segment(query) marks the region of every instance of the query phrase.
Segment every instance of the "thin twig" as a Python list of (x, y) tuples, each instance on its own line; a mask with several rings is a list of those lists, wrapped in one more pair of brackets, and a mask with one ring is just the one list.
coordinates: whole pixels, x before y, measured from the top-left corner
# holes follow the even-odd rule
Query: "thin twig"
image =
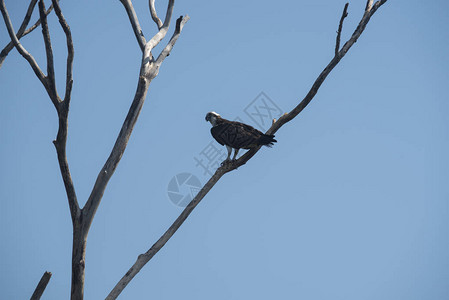
[(145, 53), (148, 55), (148, 54), (153, 48), (157, 46), (162, 39), (166, 36), (171, 20), (173, 10), (174, 6), (174, 0), (169, 0), (169, 2), (167, 8), (166, 15), (163, 23), (159, 30), (159, 32), (154, 35), (151, 39), (146, 45)]
[[(220, 179), (225, 174), (243, 165), (257, 153), (261, 147), (260, 146), (250, 150), (237, 160), (231, 163), (225, 164), (217, 169), (213, 175), (175, 221), (158, 240), (146, 253), (139, 255), (136, 261), (116, 285), (105, 300), (111, 300), (116, 299), (121, 292), (134, 277), (143, 267), (167, 242), (174, 234), (188, 217), (198, 204)], [(323, 82), (329, 74), (340, 61), (351, 47), (355, 43), (362, 33), (370, 18), (379, 7), (388, 0), (379, 0), (373, 7), (369, 14), (364, 14), (355, 32), (339, 52), (329, 63), (326, 67), (320, 74), (303, 100), (291, 111), (285, 114), (272, 124), (271, 128), (265, 133), (269, 135), (276, 133), (282, 126), (297, 116), (312, 100), (318, 91)]]
[(59, 4), (57, 0), (52, 0), (52, 4), (55, 8), (55, 12), (59, 20), (59, 22), (66, 36), (66, 41), (68, 53), (67, 57), (66, 74), (66, 89), (64, 99), (67, 106), (70, 99), (71, 91), (73, 83), (73, 69), (74, 49), (72, 37), (70, 28), (65, 19), (60, 8)]
[(136, 14), (132, 4), (131, 0), (120, 0), (120, 1), (123, 5), (124, 6), (127, 13), (134, 32), (136, 38), (140, 48), (141, 48), (142, 53), (144, 51), (146, 40), (143, 33)]
[(175, 31), (173, 35), (170, 40), (166, 46), (161, 52), (156, 60), (155, 64), (158, 69), (160, 66), (167, 56), (169, 56), (172, 49), (180, 35), (181, 31), (185, 24), (190, 18), (187, 14), (185, 17), (181, 16), (177, 19)]
[[(35, 6), (37, 2), (37, 0), (32, 0), (28, 8), (27, 12), (21, 25), (16, 35), (19, 40), (31, 32), (40, 25), (40, 18), (36, 21), (34, 25), (29, 28), (25, 30), (25, 29), (28, 24)], [(11, 40), (3, 49), (0, 53), (0, 68), (10, 51), (14, 48), (14, 44)], [(52, 11), (53, 7), (53, 5), (52, 4), (46, 12), (46, 16), (47, 15)]]
[(78, 221), (81, 211), (78, 202), (66, 155), (66, 147), (68, 131), (68, 114), (70, 106), (71, 93), (73, 84), (73, 69), (74, 49), (72, 37), (69, 25), (67, 23), (63, 15), (57, 0), (52, 0), (52, 5), (53, 5), (60, 24), (66, 36), (67, 51), (66, 82), (64, 101), (60, 103), (57, 108), (59, 120), (59, 126), (56, 140), (53, 141), (56, 149), (61, 173), (66, 191), (73, 224)]
[[(24, 34), (24, 32), (26, 28), (27, 27), (32, 15), (32, 13), (37, 2), (37, 0), (31, 0), (31, 1), (28, 7), (26, 14), (18, 31), (16, 35), (19, 40)], [(13, 49), (14, 45), (12, 41), (10, 41), (4, 48), (0, 53), (0, 68), (8, 53)]]
[(156, 24), (158, 28), (158, 30), (160, 30), (163, 24), (159, 17), (158, 18), (157, 13), (155, 7), (155, 0), (149, 0), (149, 7), (151, 16), (153, 20)]
[(37, 286), (30, 299), (31, 300), (39, 300), (41, 297), (47, 286), (52, 275), (52, 274), (53, 273), (46, 271), (42, 276)]
[(346, 3), (340, 20), (337, 32), (336, 44), (335, 49), (335, 55), (338, 55), (338, 53), (340, 49), (340, 42), (342, 29), (344, 20), (348, 15), (347, 11), (349, 3)]
[(373, 0), (367, 0), (366, 6), (365, 9), (366, 13), (368, 11), (370, 11), (373, 6)]
[(43, 0), (39, 0), (39, 10), (41, 22), (42, 33), (44, 41), (46, 51), (47, 65), (47, 80), (50, 92), (50, 98), (57, 109), (59, 101), (56, 89), (53, 54), (50, 36), (47, 21), (47, 17), (45, 14), (45, 5)]
[(44, 87), (48, 88), (47, 81), (45, 76), (32, 55), (22, 46), (17, 37), (14, 30), (8, 13), (4, 3), (4, 0), (0, 0), (0, 10), (2, 14), (9, 35), (14, 45), (18, 51), (28, 62), (32, 68), (35, 74), (44, 86)]
[[(22, 36), (22, 37), (27, 35), (33, 31), (35, 29), (41, 24), (40, 17), (32, 26), (25, 30), (25, 31)], [(52, 3), (48, 9), (47, 9), (46, 13), (47, 17), (53, 9), (53, 5)]]

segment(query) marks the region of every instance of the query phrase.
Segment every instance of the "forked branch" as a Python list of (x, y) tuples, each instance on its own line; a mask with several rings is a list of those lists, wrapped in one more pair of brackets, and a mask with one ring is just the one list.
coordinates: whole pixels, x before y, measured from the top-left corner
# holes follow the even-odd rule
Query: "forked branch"
[(189, 16), (186, 15), (185, 17), (182, 16), (177, 19), (175, 31), (173, 35), (168, 43), (161, 53), (159, 55), (155, 63), (156, 67), (159, 68), (162, 63), (167, 56), (169, 56), (172, 49), (176, 42), (179, 37), (185, 23), (189, 20)]
[(165, 17), (164, 22), (160, 28), (159, 27), (159, 32), (154, 35), (151, 40), (147, 43), (145, 51), (147, 52), (152, 51), (153, 48), (157, 46), (162, 39), (165, 38), (169, 28), (172, 16), (174, 5), (174, 0), (169, 0)]
[(131, 0), (120, 0), (120, 1), (123, 5), (124, 6), (127, 13), (134, 32), (136, 38), (140, 48), (142, 52), (143, 51), (146, 43), (146, 39), (145, 38), (139, 22), (135, 11), (132, 4)]
[[(171, 18), (174, 2), (174, 0), (169, 0), (166, 17), (163, 26), (155, 36), (144, 45), (144, 51), (142, 57), (140, 75), (138, 80), (137, 89), (132, 103), (109, 157), (97, 177), (96, 181), (89, 197), (83, 209), (82, 208), (84, 224), (86, 231), (86, 236), (102, 198), (107, 185), (123, 155), (134, 127), (144, 103), (150, 82), (153, 78), (157, 76), (160, 64), (156, 66), (151, 55), (151, 51), (155, 38), (160, 41), (166, 34), (170, 22), (167, 18)], [(188, 16), (180, 18), (180, 23), (177, 27), (173, 38), (169, 42), (171, 50), (182, 30), (183, 26), (188, 19)], [(129, 16), (130, 16), (129, 10), (133, 11), (131, 0), (121, 0)], [(129, 19), (132, 24), (139, 24), (137, 15)], [(145, 40), (138, 38), (139, 44)], [(162, 57), (159, 63), (162, 63), (163, 59)]]
[(39, 10), (43, 37), (46, 51), (47, 65), (47, 75), (46, 79), (50, 98), (57, 109), (59, 104), (60, 100), (57, 94), (56, 88), (54, 67), (54, 63), (53, 54), (50, 36), (47, 21), (47, 17), (45, 14), (45, 5), (43, 1), (39, 0)]
[(55, 12), (58, 18), (60, 24), (66, 36), (67, 51), (68, 51), (66, 67), (66, 88), (65, 92), (64, 101), (68, 107), (70, 100), (71, 93), (73, 82), (73, 69), (74, 49), (72, 37), (70, 28), (65, 19), (60, 8), (59, 4), (57, 0), (52, 0), (52, 4), (55, 8)]
[(41, 82), (46, 88), (47, 83), (46, 82), (45, 76), (32, 55), (28, 52), (26, 50), (21, 44), (18, 39), (16, 35), (8, 13), (4, 3), (4, 0), (0, 0), (0, 10), (2, 14), (8, 33), (14, 45), (18, 51), (28, 62), (32, 68), (35, 74)]
[(335, 55), (338, 55), (339, 49), (340, 51), (340, 46), (341, 34), (344, 20), (347, 16), (348, 15), (347, 11), (349, 4), (350, 3), (346, 3), (344, 7), (344, 8), (340, 21), (337, 32), (336, 44), (335, 49)]
[[(140, 48), (143, 52), (141, 66), (141, 71), (138, 79), (137, 90), (127, 116), (123, 124), (110, 155), (98, 176), (91, 193), (83, 209), (79, 207), (66, 156), (66, 147), (69, 110), (73, 80), (73, 66), (74, 48), (70, 29), (62, 13), (57, 0), (51, 0), (61, 26), (65, 34), (68, 52), (67, 58), (66, 87), (64, 99), (60, 99), (56, 90), (53, 51), (47, 21), (45, 7), (43, 0), (39, 0), (40, 21), (42, 25), (42, 33), (45, 45), (47, 64), (47, 76), (43, 73), (32, 55), (21, 45), (12, 25), (7, 11), (4, 4), (4, 0), (0, 0), (0, 9), (12, 42), (22, 56), (26, 59), (45, 88), (57, 111), (59, 120), (59, 127), (56, 140), (53, 142), (56, 148), (61, 173), (65, 186), (73, 224), (72, 278), (71, 298), (78, 300), (83, 298), (85, 249), (87, 236), (95, 214), (107, 185), (123, 155), (130, 137), (143, 105), (151, 81), (158, 73), (159, 68), (164, 59), (169, 55), (189, 17), (185, 16), (178, 19), (174, 34), (165, 48), (159, 56), (156, 64), (151, 53), (152, 49), (166, 36), (169, 27), (174, 5), (174, 0), (169, 0), (165, 20), (158, 27), (159, 31), (147, 43), (142, 31), (136, 14), (130, 0), (121, 0), (127, 13)], [(29, 8), (28, 20), (37, 0), (33, 0)], [(153, 3), (152, 15), (157, 17)], [(25, 21), (24, 29), (29, 21)]]
[[(111, 300), (116, 299), (121, 292), (136, 275), (154, 256), (167, 242), (174, 234), (204, 197), (210, 191), (223, 175), (243, 165), (259, 151), (260, 146), (250, 150), (237, 160), (233, 162), (225, 164), (218, 168), (209, 180), (173, 223), (166, 231), (151, 247), (148, 251), (138, 256), (137, 260), (115, 286), (105, 300)], [(316, 94), (326, 78), (360, 36), (372, 16), (379, 7), (388, 0), (381, 0), (376, 2), (372, 8), (364, 14), (352, 36), (338, 52), (320, 74), (305, 97), (295, 108), (278, 119), (273, 121), (271, 128), (265, 133), (269, 135), (273, 134), (279, 130), (282, 126), (294, 118), (309, 104)], [(347, 12), (347, 5), (346, 3), (343, 15), (340, 21), (341, 25)]]
[[(40, 25), (40, 18), (36, 21), (34, 25), (27, 29), (25, 28), (27, 27), (30, 20), (36, 4), (38, 0), (31, 0), (25, 16), (19, 29), (16, 35), (19, 40), (24, 36), (33, 31), (36, 27)], [(10, 51), (14, 48), (14, 44), (11, 40), (3, 49), (0, 53), (0, 68)], [(53, 5), (51, 5), (45, 13), (47, 15), (52, 11), (53, 7)]]
[(366, 7), (365, 6), (365, 11), (370, 11), (373, 6), (373, 0), (367, 0)]
[[(44, 74), (33, 57), (21, 44), (18, 39), (13, 28), (9, 15), (4, 4), (4, 0), (0, 0), (0, 9), (10, 37), (14, 45), (19, 52), (28, 62), (36, 75), (43, 85), (47, 92), (58, 113), (59, 127), (56, 140), (53, 142), (56, 148), (58, 160), (68, 199), (72, 222), (76, 220), (80, 214), (80, 210), (77, 199), (66, 156), (66, 145), (67, 135), (69, 102), (72, 83), (71, 77), (72, 72), (71, 65), (73, 61), (73, 44), (68, 50), (68, 68), (70, 66), (67, 71), (70, 76), (70, 81), (66, 88), (66, 94), (65, 101), (61, 101), (57, 94), (55, 82), (54, 65), (51, 41), (46, 18), (47, 16), (43, 0), (39, 0), (39, 5), (40, 19), (42, 26), (42, 32), (45, 44), (48, 76)], [(61, 15), (58, 1), (53, 0), (52, 4), (59, 12), (57, 14), (61, 22), (62, 13)], [(68, 40), (71, 44), (71, 39), (70, 28), (63, 28)]]
[(158, 18), (155, 6), (155, 0), (149, 0), (149, 7), (151, 16), (153, 20), (156, 24), (158, 28), (158, 30), (160, 30), (163, 24), (159, 17)]

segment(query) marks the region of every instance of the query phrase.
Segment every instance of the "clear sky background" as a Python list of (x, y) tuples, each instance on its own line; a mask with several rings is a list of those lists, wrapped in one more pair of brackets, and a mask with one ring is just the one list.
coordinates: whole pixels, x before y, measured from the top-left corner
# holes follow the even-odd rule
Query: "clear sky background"
[[(308, 108), (276, 134), (278, 142), (272, 149), (263, 148), (248, 164), (223, 177), (164, 248), (144, 268), (122, 293), (120, 299), (305, 299), (312, 300), (449, 299), (449, 128), (448, 123), (449, 101), (449, 5), (447, 1), (388, 1), (374, 16), (363, 35), (328, 78)], [(109, 184), (90, 231), (87, 245), (85, 299), (103, 299), (139, 256), (151, 246), (182, 211), (168, 199), (167, 187), (172, 177), (185, 171), (204, 183), (208, 178), (194, 160), (211, 141), (210, 126), (203, 118), (212, 109), (228, 119), (238, 118), (256, 127), (244, 110), (262, 91), (284, 111), (289, 111), (305, 96), (314, 80), (333, 56), (337, 26), (345, 1), (313, 0), (289, 1), (176, 1), (174, 16), (188, 13), (191, 17), (171, 54), (164, 63), (157, 78), (151, 84), (145, 104), (120, 165)], [(57, 131), (57, 115), (43, 88), (25, 60), (14, 49), (0, 70), (0, 299), (28, 299), (45, 270), (54, 273), (42, 299), (65, 299), (69, 298), (72, 233), (69, 211), (52, 141)], [(69, 122), (68, 157), (80, 205), (84, 205), (97, 175), (108, 156), (135, 93), (141, 55), (123, 6), (119, 1), (62, 1), (62, 9), (71, 27), (75, 45), (74, 84)], [(53, 12), (49, 19), (55, 57), (58, 88), (63, 91), (65, 76), (65, 38)], [(341, 40), (349, 38), (364, 11), (365, 1), (353, 0), (350, 5)], [(23, 43), (45, 70), (45, 51), (40, 29), (23, 39)], [(157, 29), (149, 16), (147, 1), (133, 1), (147, 39)], [(6, 5), (17, 30), (26, 10), (27, 1), (7, 0)], [(0, 46), (9, 41), (4, 24), (0, 24)], [(167, 2), (156, 1), (159, 15), (163, 16)]]

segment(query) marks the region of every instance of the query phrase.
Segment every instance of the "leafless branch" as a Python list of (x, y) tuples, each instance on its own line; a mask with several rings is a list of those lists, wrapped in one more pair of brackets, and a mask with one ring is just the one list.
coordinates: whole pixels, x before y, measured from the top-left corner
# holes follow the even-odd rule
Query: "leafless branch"
[(342, 29), (344, 20), (347, 16), (348, 15), (347, 11), (349, 3), (346, 3), (340, 20), (339, 25), (337, 32), (336, 44), (335, 51), (335, 55), (338, 55), (338, 51), (340, 50), (340, 42)]
[[(242, 166), (258, 152), (261, 146), (250, 150), (237, 160), (233, 162), (225, 164), (218, 168), (213, 175), (175, 221), (159, 239), (146, 253), (139, 255), (136, 261), (116, 285), (105, 300), (111, 300), (116, 299), (121, 292), (134, 277), (144, 266), (166, 243), (174, 234), (188, 217), (198, 204), (220, 179), (225, 174)], [(272, 125), (266, 134), (270, 135), (275, 133), (285, 124), (297, 116), (312, 100), (318, 91), (320, 87), (326, 78), (360, 36), (370, 19), (370, 18), (379, 7), (388, 0), (380, 0), (375, 3), (373, 7), (369, 12), (364, 14), (355, 31), (349, 40), (345, 44), (341, 50), (334, 57), (320, 74), (305, 97), (294, 109), (280, 117), (277, 121), (274, 119)]]
[[(144, 45), (145, 50), (142, 57), (141, 68), (136, 92), (132, 103), (128, 113), (109, 157), (98, 175), (91, 193), (83, 209), (83, 219), (85, 223), (86, 235), (89, 228), (100, 203), (106, 187), (116, 168), (126, 148), (129, 139), (142, 107), (145, 100), (149, 85), (152, 79), (157, 76), (160, 64), (157, 66), (152, 60), (151, 51), (152, 47), (148, 45), (155, 39), (154, 37)], [(169, 18), (171, 18), (174, 0), (170, 0), (169, 3), (165, 20), (161, 30), (154, 36), (162, 39), (165, 35), (167, 30), (170, 23)], [(183, 26), (189, 20), (188, 16), (179, 18), (179, 24), (171, 41), (173, 46), (179, 36)], [(130, 1), (122, 0), (122, 3), (126, 1), (129, 8), (133, 6)], [(158, 63), (162, 63), (163, 57)], [(161, 34), (162, 30), (166, 32)]]
[(86, 228), (89, 228), (91, 224), (96, 211), (98, 208), (106, 187), (116, 168), (126, 148), (129, 139), (142, 107), (147, 93), (150, 81), (146, 78), (140, 75), (138, 83), (137, 90), (130, 108), (110, 155), (97, 177), (95, 184), (89, 197), (83, 209), (83, 216)]
[[(30, 33), (41, 24), (40, 17), (32, 26), (25, 30), (25, 31), (22, 36), (22, 37), (28, 35)], [(53, 9), (53, 5), (52, 3), (48, 9), (47, 9), (46, 13), (47, 17)], [(19, 37), (18, 37), (19, 39), (21, 38)]]
[(43, 37), (46, 50), (47, 64), (47, 80), (49, 91), (50, 98), (57, 109), (59, 101), (56, 89), (53, 54), (50, 36), (47, 21), (47, 17), (45, 14), (45, 5), (43, 0), (39, 0), (39, 10), (41, 22), (42, 32)]
[(68, 50), (66, 69), (66, 87), (64, 101), (59, 103), (57, 108), (59, 120), (59, 127), (56, 140), (53, 142), (57, 152), (60, 168), (68, 199), (72, 220), (73, 224), (76, 222), (81, 214), (72, 178), (70, 172), (67, 159), (66, 150), (66, 146), (68, 130), (68, 115), (70, 104), (73, 81), (73, 69), (74, 49), (72, 37), (70, 29), (63, 15), (57, 0), (52, 0), (52, 5), (53, 5), (60, 24), (66, 36), (67, 52)]
[[(17, 35), (18, 39), (20, 39), (24, 34), (24, 32), (26, 28), (27, 27), (32, 15), (32, 13), (37, 2), (37, 0), (31, 0), (31, 1), (28, 7), (26, 14), (18, 31), (16, 35)], [(10, 41), (4, 48), (0, 53), (0, 68), (8, 53), (13, 49), (14, 45), (12, 41)]]
[(149, 7), (151, 16), (153, 20), (156, 24), (158, 28), (158, 30), (160, 30), (163, 24), (159, 17), (158, 18), (157, 13), (155, 7), (155, 0), (149, 0)]
[(140, 48), (141, 48), (141, 51), (144, 51), (146, 40), (143, 33), (141, 28), (136, 14), (132, 4), (131, 0), (120, 0), (120, 1), (123, 5), (124, 6), (127, 13), (133, 29), (135, 35)]
[(61, 26), (66, 36), (66, 41), (68, 52), (66, 70), (66, 88), (64, 100), (68, 104), (70, 100), (72, 86), (73, 82), (73, 69), (74, 49), (72, 37), (70, 28), (65, 19), (60, 8), (59, 4), (57, 0), (52, 0), (52, 4), (55, 8), (55, 12), (59, 20)]
[(169, 1), (164, 22), (160, 28), (158, 33), (155, 34), (150, 41), (146, 44), (146, 48), (145, 51), (147, 52), (152, 51), (153, 48), (157, 46), (162, 39), (166, 36), (171, 20), (173, 10), (174, 6), (174, 0), (169, 0)]
[(57, 137), (53, 142), (56, 148), (58, 160), (68, 199), (73, 225), (72, 275), (71, 299), (83, 299), (84, 273), (84, 261), (87, 236), (95, 214), (108, 183), (123, 155), (129, 139), (142, 107), (151, 81), (158, 74), (158, 70), (162, 62), (172, 49), (189, 17), (180, 17), (173, 36), (166, 47), (159, 56), (158, 64), (156, 64), (150, 51), (165, 37), (169, 27), (173, 9), (174, 0), (169, 0), (166, 17), (160, 29), (150, 41), (146, 42), (130, 0), (121, 0), (127, 12), (139, 45), (143, 51), (140, 74), (134, 99), (110, 155), (98, 176), (91, 193), (83, 209), (79, 208), (72, 179), (69, 170), (66, 154), (66, 148), (69, 108), (73, 78), (73, 62), (74, 50), (70, 28), (63, 16), (57, 0), (52, 0), (53, 7), (66, 36), (68, 52), (67, 60), (66, 89), (64, 100), (59, 99), (56, 91), (53, 54), (43, 0), (39, 0), (40, 19), (47, 57), (47, 66), (48, 76), (45, 76), (38, 66), (32, 55), (23, 48), (14, 32), (11, 22), (4, 4), (4, 0), (0, 0), (0, 8), (11, 39), (18, 50), (27, 60), (46, 89), (57, 111), (59, 120), (59, 127)]
[(373, 5), (373, 0), (367, 0), (366, 7), (365, 6), (365, 11), (370, 11)]
[(9, 35), (14, 45), (18, 51), (28, 62), (32, 68), (35, 74), (44, 86), (47, 88), (47, 84), (45, 75), (43, 73), (32, 55), (28, 52), (26, 50), (21, 44), (18, 39), (13, 28), (10, 18), (4, 3), (4, 0), (0, 0), (0, 10), (2, 14)]
[(53, 273), (46, 271), (42, 276), (35, 290), (30, 299), (31, 300), (39, 300), (41, 297)]
[(175, 31), (173, 35), (168, 43), (161, 53), (159, 55), (155, 63), (156, 67), (159, 68), (164, 59), (168, 56), (169, 56), (172, 49), (176, 42), (179, 37), (185, 23), (190, 19), (188, 15), (184, 16), (186, 17), (181, 16), (177, 19)]
[(181, 214), (169, 228), (147, 252), (138, 256), (137, 260), (134, 264), (121, 279), (105, 299), (106, 300), (111, 300), (116, 299), (127, 285), (144, 266), (167, 242), (179, 228), (198, 204), (225, 173), (226, 173), (232, 170), (227, 168), (232, 166), (229, 164), (218, 168), (216, 172), (203, 187), (195, 197), (188, 205)]
[[(11, 39), (19, 52), (29, 63), (46, 90), (57, 111), (59, 120), (59, 127), (57, 137), (54, 142), (57, 152), (58, 160), (62, 177), (66, 188), (72, 220), (72, 223), (80, 214), (80, 210), (75, 192), (74, 187), (70, 173), (66, 156), (67, 124), (69, 105), (69, 101), (61, 102), (57, 95), (56, 88), (54, 81), (54, 65), (50, 39), (46, 19), (45, 8), (42, 0), (39, 0), (40, 19), (42, 24), (42, 31), (46, 48), (48, 70), (49, 76), (45, 76), (37, 64), (34, 58), (20, 43), (14, 32), (10, 19), (4, 4), (4, 0), (0, 0), (0, 8)], [(70, 60), (73, 61), (73, 47), (68, 56), (72, 56)], [(69, 94), (71, 89), (71, 81), (68, 87)], [(53, 3), (59, 7), (57, 0)], [(71, 62), (70, 64), (70, 75), (71, 73)], [(68, 100), (71, 97), (67, 96)]]
[[(41, 22), (39, 17), (38, 20), (32, 26), (25, 30), (25, 29), (29, 22), (33, 11), (35, 6), (37, 2), (37, 0), (32, 0), (28, 8), (27, 12), (21, 25), (19, 29), (16, 34), (16, 35), (19, 40), (31, 32), (40, 25)], [(0, 53), (0, 68), (10, 51), (14, 48), (14, 44), (11, 40), (3, 49)], [(47, 10), (45, 13), (47, 16), (53, 9), (53, 3)]]

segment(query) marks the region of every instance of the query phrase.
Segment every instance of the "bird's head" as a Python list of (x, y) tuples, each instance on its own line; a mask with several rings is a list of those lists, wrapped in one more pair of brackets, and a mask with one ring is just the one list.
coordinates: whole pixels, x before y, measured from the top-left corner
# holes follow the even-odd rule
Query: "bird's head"
[(221, 116), (215, 112), (208, 112), (205, 118), (205, 120), (209, 122), (214, 126), (216, 125), (216, 123), (217, 119), (221, 118)]

